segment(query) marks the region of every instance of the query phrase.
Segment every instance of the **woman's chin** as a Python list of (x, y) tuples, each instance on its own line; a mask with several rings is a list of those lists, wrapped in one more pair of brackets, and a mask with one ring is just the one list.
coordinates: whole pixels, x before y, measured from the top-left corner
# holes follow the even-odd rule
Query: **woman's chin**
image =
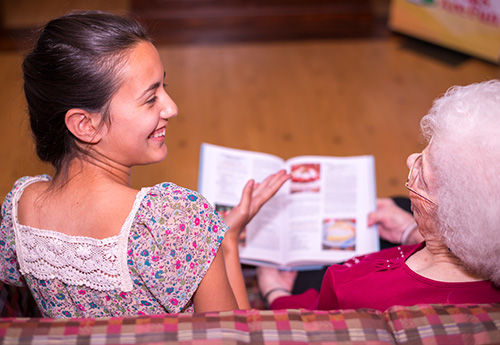
[(167, 149), (165, 145), (163, 149), (153, 154), (143, 157), (145, 159), (138, 165), (149, 165), (161, 162), (167, 157)]
[(158, 160), (155, 162), (153, 163), (158, 163), (164, 160), (167, 156), (168, 150), (167, 151), (167, 147), (168, 146), (164, 145), (164, 149), (162, 153), (158, 155)]

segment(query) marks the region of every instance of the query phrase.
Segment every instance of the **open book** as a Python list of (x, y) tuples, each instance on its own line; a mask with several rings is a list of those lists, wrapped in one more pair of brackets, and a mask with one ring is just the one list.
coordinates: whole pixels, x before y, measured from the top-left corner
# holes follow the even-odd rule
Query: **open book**
[(244, 185), (250, 179), (260, 182), (269, 175), (285, 168), (292, 176), (269, 202), (265, 204), (257, 215), (248, 225), (241, 237), (240, 246), (240, 254), (241, 262), (254, 265), (272, 265), (284, 268), (304, 269), (341, 262), (356, 256), (379, 250), (379, 239), (377, 229), (367, 227), (367, 214), (376, 208), (376, 190), (374, 156), (337, 157), (315, 156), (301, 156), (285, 160), (270, 154), (228, 148), (204, 143), (201, 147), (198, 189), (213, 205), (221, 215), (239, 203)]

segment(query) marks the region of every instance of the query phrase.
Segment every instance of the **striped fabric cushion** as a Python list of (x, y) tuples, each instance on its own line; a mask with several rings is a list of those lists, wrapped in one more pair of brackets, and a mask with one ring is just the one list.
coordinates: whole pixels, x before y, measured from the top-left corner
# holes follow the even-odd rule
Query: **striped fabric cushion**
[[(134, 317), (113, 317), (97, 319), (47, 319), (32, 317), (39, 315), (26, 288), (0, 286), (1, 317), (0, 322), (0, 344), (120, 344), (175, 344), (179, 343), (214, 344), (417, 344), (500, 344), (500, 304), (462, 305), (429, 305), (423, 304), (409, 307), (395, 306), (383, 313), (369, 309), (330, 311), (283, 310), (272, 311), (257, 310), (168, 315), (158, 315)], [(24, 315), (31, 318), (19, 318)]]
[(427, 305), (423, 304), (409, 307), (396, 306), (389, 309), (384, 313), (389, 325), (393, 330), (396, 342), (400, 344), (500, 344), (500, 304), (466, 305)]
[(261, 343), (282, 344), (315, 344), (348, 343), (371, 344), (394, 344), (393, 337), (381, 313), (369, 310), (351, 311), (303, 311), (297, 310), (265, 311), (252, 309), (248, 311), (233, 311), (229, 312), (169, 315), (160, 315), (144, 317), (135, 317), (92, 319), (61, 319), (53, 320), (36, 318), (26, 319), (0, 319), (0, 336), (4, 343), (41, 344), (47, 343), (82, 344), (158, 344), (188, 343), (205, 344), (257, 344)]

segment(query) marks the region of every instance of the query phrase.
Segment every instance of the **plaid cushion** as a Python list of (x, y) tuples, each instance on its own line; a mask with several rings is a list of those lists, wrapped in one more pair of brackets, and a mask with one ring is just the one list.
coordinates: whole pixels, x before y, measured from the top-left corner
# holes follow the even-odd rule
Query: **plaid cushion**
[(25, 344), (62, 343), (67, 344), (163, 344), (191, 343), (202, 344), (257, 344), (261, 343), (282, 344), (394, 344), (393, 337), (383, 317), (382, 313), (368, 310), (352, 311), (309, 311), (289, 310), (274, 311), (248, 310), (211, 313), (168, 315), (159, 315), (143, 317), (110, 318), (94, 319), (59, 319), (53, 320), (37, 318), (25, 319), (0, 319), (0, 337), (4, 343)]
[(395, 306), (389, 309), (385, 313), (389, 326), (393, 328), (396, 342), (400, 344), (500, 344), (500, 304), (463, 305), (427, 305), (426, 304), (408, 307)]
[(0, 344), (41, 344), (50, 343), (73, 344), (181, 344), (193, 343), (204, 344), (396, 344), (500, 344), (500, 304), (483, 305), (420, 305), (408, 307), (395, 306), (384, 313), (371, 310), (314, 311), (298, 310), (283, 310), (271, 311), (257, 310), (169, 315), (159, 315), (136, 317), (115, 317), (96, 319), (56, 319), (30, 318), (0, 318)]

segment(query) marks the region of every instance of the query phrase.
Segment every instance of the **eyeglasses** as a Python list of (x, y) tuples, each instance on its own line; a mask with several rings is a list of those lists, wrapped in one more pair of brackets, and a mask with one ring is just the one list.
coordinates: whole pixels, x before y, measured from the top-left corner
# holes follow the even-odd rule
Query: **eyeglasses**
[(417, 195), (423, 199), (435, 205), (437, 205), (435, 202), (430, 199), (419, 192), (418, 192), (412, 187), (414, 184), (418, 176), (418, 172), (420, 171), (422, 157), (421, 153), (415, 160), (411, 168), (410, 169), (407, 182), (405, 183), (405, 187), (409, 190)]

